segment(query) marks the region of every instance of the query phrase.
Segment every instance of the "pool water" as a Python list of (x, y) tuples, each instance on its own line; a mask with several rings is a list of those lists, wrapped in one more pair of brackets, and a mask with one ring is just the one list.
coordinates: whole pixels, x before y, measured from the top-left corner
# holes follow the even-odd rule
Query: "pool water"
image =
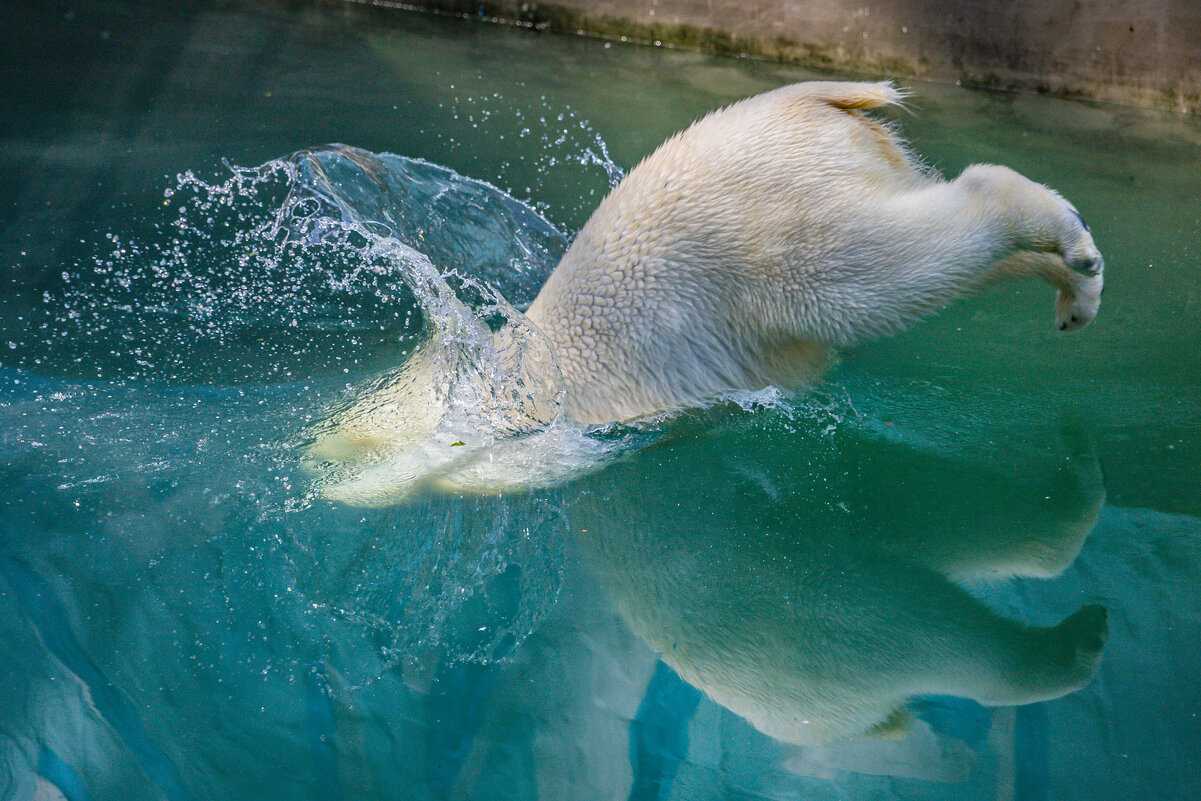
[[(832, 76), (779, 66), (388, 11), (39, 2), (0, 10), (11, 46), (0, 49), (5, 100), (0, 117), (0, 433), (0, 798), (805, 799), (1191, 799), (1201, 786), (1201, 472), (1201, 124), (1180, 115), (911, 82), (911, 112), (887, 112), (930, 165), (952, 176), (972, 162), (1001, 162), (1061, 191), (1087, 218), (1107, 262), (1107, 290), (1097, 322), (1076, 335), (1053, 330), (1053, 290), (1035, 283), (994, 287), (893, 338), (850, 349), (809, 394), (740, 393), (645, 426), (584, 429), (564, 419), (554, 366), (520, 313), (610, 185), (669, 135), (714, 107), (791, 81)], [(330, 450), (329, 431), (363, 419), (454, 450), (451, 465), (409, 448), (346, 459)], [(1061, 669), (1089, 645), (1095, 604), (1107, 608), (1109, 633), (1095, 679), (1071, 693)], [(1032, 703), (984, 705), (967, 697), (982, 675), (1011, 662), (1010, 679)], [(445, 491), (413, 479), (433, 469), (460, 487), (518, 475), (502, 492)], [(389, 401), (416, 397), (438, 414), (396, 421)]]

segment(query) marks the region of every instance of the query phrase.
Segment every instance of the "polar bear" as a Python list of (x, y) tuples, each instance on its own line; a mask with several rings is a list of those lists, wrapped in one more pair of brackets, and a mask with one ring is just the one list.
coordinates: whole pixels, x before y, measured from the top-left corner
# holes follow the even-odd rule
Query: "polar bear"
[(920, 167), (892, 131), (860, 110), (901, 102), (902, 94), (889, 83), (808, 82), (787, 86), (741, 101), (708, 116), (669, 140), (628, 174), (590, 217), (526, 314), (550, 340), (562, 371), (569, 413), (583, 424), (628, 420), (675, 408), (693, 406), (722, 391), (779, 385), (790, 389), (819, 374), (831, 349), (885, 335), (986, 283), (1008, 278), (1040, 277), (1057, 289), (1056, 322), (1061, 331), (1081, 328), (1096, 316), (1103, 284), (1103, 260), (1079, 212), (1058, 194), (1002, 166), (974, 165), (950, 182)]
[[(729, 390), (795, 389), (820, 375), (833, 349), (887, 334), (986, 283), (1035, 276), (1057, 288), (1056, 321), (1061, 331), (1081, 328), (1096, 316), (1103, 287), (1103, 260), (1079, 212), (1057, 193), (999, 165), (974, 165), (950, 182), (918, 165), (894, 132), (862, 110), (901, 102), (902, 94), (889, 83), (810, 82), (786, 86), (717, 110), (666, 142), (629, 173), (589, 218), (525, 314), (476, 348), (481, 353), (510, 353), (532, 324), (562, 375), (540, 381), (557, 386), (556, 397), (537, 400), (537, 419), (514, 407), (512, 422), (495, 402), (484, 411), (453, 405), (460, 399), (489, 395), (477, 386), (459, 385), (509, 376), (504, 358), (440, 374), (437, 337), (412, 356), (393, 386), (366, 393), (318, 429), (308, 450), (309, 462), (334, 477), (319, 490), (328, 498), (359, 505), (385, 505), (429, 485), (490, 492), (552, 484), (604, 461), (607, 451), (561, 425), (562, 414), (583, 425), (633, 421), (698, 404)], [(448, 385), (442, 393), (409, 390), (415, 381)]]

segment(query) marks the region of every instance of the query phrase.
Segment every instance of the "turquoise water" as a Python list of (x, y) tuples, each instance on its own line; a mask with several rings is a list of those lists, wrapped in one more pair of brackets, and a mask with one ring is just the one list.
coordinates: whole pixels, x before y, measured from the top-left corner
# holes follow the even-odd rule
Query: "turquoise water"
[[(1053, 331), (1053, 292), (1041, 284), (997, 286), (892, 339), (851, 349), (809, 395), (743, 394), (647, 427), (579, 431), (559, 418), (555, 379), (520, 316), (569, 240), (620, 173), (693, 118), (739, 97), (814, 75), (782, 67), (398, 14), (391, 25), (325, 12), (194, 10), (102, 3), (72, 10), (48, 2), (0, 12), (17, 45), (1, 52), (6, 99), (0, 121), (0, 265), (0, 410), (4, 446), (0, 541), (0, 798), (672, 798), (1193, 798), (1200, 782), (1200, 427), (1201, 129), (1193, 119), (1127, 109), (913, 83), (912, 112), (891, 115), (931, 165), (951, 175), (974, 161), (1001, 162), (1062, 191), (1086, 216), (1107, 259), (1107, 291), (1098, 321), (1075, 336)], [(435, 353), (434, 395), (450, 409), (488, 412), (430, 422), (430, 440), (469, 430), (536, 443), (537, 486), (485, 496), (411, 488), (389, 457), (334, 464), (311, 456), (327, 427), (413, 385), (415, 361)], [(1094, 603), (1108, 608), (1109, 634), (1097, 676), (1080, 690), (1033, 704), (985, 706), (964, 697), (958, 654), (1003, 661), (1033, 634)], [(863, 736), (865, 710), (891, 709), (903, 672), (920, 676), (883, 736)], [(798, 743), (771, 736), (770, 715), (784, 710), (825, 732)], [(1047, 649), (1016, 672), (1026, 686), (1072, 639), (1050, 629)], [(365, 477), (382, 503), (364, 507), (330, 499)], [(489, 451), (465, 444), (456, 476), (477, 475)], [(466, 405), (459, 393), (481, 375), (500, 378)], [(508, 324), (516, 334), (503, 348), (484, 333)]]

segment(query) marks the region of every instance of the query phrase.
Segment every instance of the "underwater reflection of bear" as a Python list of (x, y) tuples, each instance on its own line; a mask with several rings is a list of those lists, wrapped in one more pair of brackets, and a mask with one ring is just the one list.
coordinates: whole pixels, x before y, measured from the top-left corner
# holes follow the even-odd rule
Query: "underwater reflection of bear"
[[(589, 480), (571, 512), (586, 558), (627, 624), (685, 680), (771, 737), (797, 745), (821, 745), (857, 736), (898, 734), (910, 722), (909, 700), (922, 695), (967, 697), (987, 706), (1019, 705), (1056, 698), (1082, 688), (1096, 672), (1107, 635), (1107, 615), (1102, 606), (1086, 605), (1057, 625), (1041, 628), (1002, 617), (956, 583), (1019, 576), (1053, 577), (1073, 561), (1096, 520), (1104, 497), (1097, 461), (1091, 454), (1076, 454), (1051, 475), (1018, 479), (951, 457), (934, 457), (868, 441), (861, 442), (839, 488), (839, 463), (810, 468), (763, 468), (744, 439), (716, 437), (654, 448)], [(870, 498), (878, 512), (838, 510), (839, 500), (855, 504)], [(807, 484), (828, 486), (823, 498), (812, 498)], [(762, 454), (774, 444), (764, 439)]]

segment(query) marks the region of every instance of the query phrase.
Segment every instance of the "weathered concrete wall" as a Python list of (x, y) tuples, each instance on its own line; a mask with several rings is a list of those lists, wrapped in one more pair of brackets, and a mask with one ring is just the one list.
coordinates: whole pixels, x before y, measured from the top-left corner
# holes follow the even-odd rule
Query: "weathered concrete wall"
[[(729, 53), (744, 53), (812, 65), (931, 78), (999, 88), (1030, 90), (1201, 113), (1201, 0), (891, 0), (605, 0), (495, 0), (405, 0), (403, 5), (519, 22), (562, 31), (618, 36)], [(377, 0), (349, 0), (384, 5)]]

